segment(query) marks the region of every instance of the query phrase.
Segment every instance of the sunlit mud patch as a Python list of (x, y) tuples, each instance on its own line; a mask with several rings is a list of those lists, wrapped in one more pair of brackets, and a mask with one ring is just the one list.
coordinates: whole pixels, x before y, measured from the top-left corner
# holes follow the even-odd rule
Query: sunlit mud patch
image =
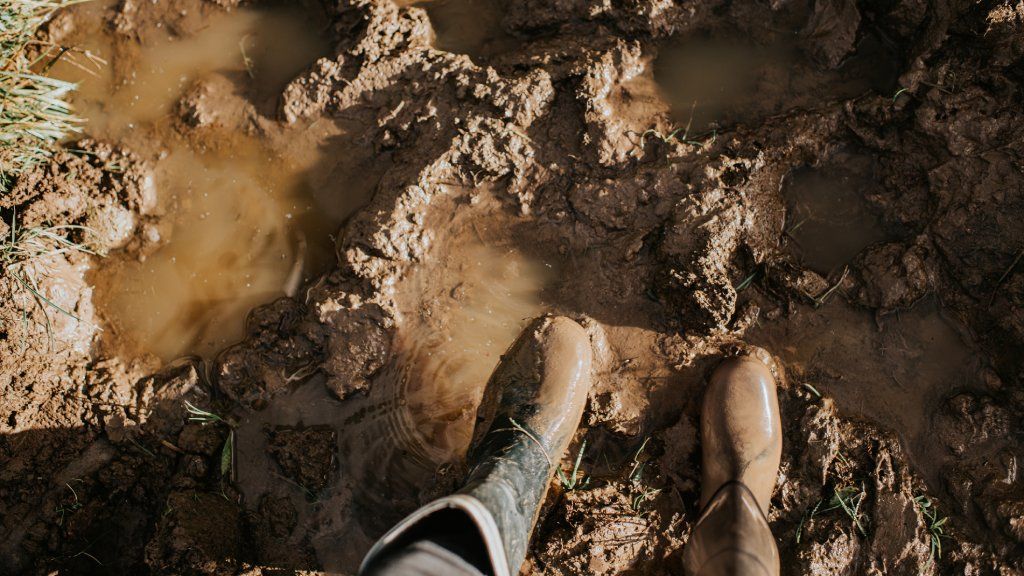
[(886, 232), (879, 217), (870, 210), (866, 198), (877, 191), (878, 184), (871, 177), (872, 164), (868, 159), (845, 155), (842, 162), (832, 162), (820, 168), (800, 168), (789, 174), (783, 184), (783, 192), (787, 206), (787, 238), (807, 266), (825, 275), (850, 262), (866, 246), (892, 238)]
[[(301, 152), (317, 146), (300, 128), (273, 141), (251, 136), (232, 124), (246, 118), (248, 101), (235, 93), (246, 93), (258, 103), (279, 94), (284, 84), (329, 49), (327, 39), (319, 34), (323, 28), (300, 10), (244, 9), (211, 15), (194, 35), (180, 38), (168, 32), (158, 33), (134, 53), (122, 50), (102, 23), (107, 6), (82, 7), (92, 26), (81, 44), (91, 57), (61, 61), (54, 70), (58, 76), (81, 83), (73, 104), (87, 120), (86, 133), (97, 138), (125, 142), (140, 155), (151, 159), (162, 220), (143, 231), (146, 242), (161, 248), (107, 258), (93, 278), (100, 312), (121, 346), (133, 353), (149, 352), (167, 361), (188, 352), (210, 356), (242, 336), (244, 317), (252, 307), (295, 292), (300, 284), (331, 261), (333, 231), (364, 197), (329, 198), (329, 210), (323, 209), (305, 176), (318, 154)], [(211, 79), (215, 113), (224, 116), (209, 121), (200, 138), (188, 138), (175, 129), (181, 97), (196, 84)]]
[(396, 0), (400, 6), (414, 6), (424, 9), (427, 13), (435, 34), (433, 45), (438, 49), (458, 54), (466, 54), (475, 60), (492, 56), (508, 51), (518, 45), (518, 41), (504, 30), (502, 23), (504, 12), (500, 3), (496, 0)]
[(655, 77), (672, 108), (673, 116), (680, 126), (689, 127), (688, 137), (701, 137), (717, 129), (740, 123), (751, 123), (776, 114), (796, 109), (812, 109), (832, 100), (852, 98), (873, 90), (882, 93), (890, 93), (895, 79), (893, 60), (874, 38), (865, 38), (856, 51), (837, 70), (820, 70), (810, 63), (796, 46), (788, 42), (778, 42), (763, 47), (744, 40), (689, 38), (671, 42), (660, 48), (654, 67)]

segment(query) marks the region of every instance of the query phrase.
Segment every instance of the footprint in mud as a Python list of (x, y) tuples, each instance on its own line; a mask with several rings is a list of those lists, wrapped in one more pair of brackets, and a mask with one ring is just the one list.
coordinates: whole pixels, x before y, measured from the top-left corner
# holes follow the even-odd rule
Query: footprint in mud
[(752, 44), (749, 40), (720, 38), (711, 39), (689, 38), (670, 40), (661, 47), (653, 66), (655, 78), (672, 110), (677, 125), (686, 128), (688, 138), (699, 138), (716, 130), (742, 123), (754, 123), (773, 115), (797, 109), (810, 109), (828, 101), (852, 98), (870, 91), (891, 95), (897, 72), (892, 57), (877, 38), (869, 36), (862, 40), (854, 53), (836, 70), (822, 70), (812, 64), (790, 38), (763, 45)]
[(792, 242), (798, 255), (808, 267), (826, 277), (848, 263), (865, 248), (876, 243), (893, 239), (892, 235), (886, 233), (881, 220), (869, 207), (866, 198), (878, 186), (871, 177), (871, 163), (866, 158), (844, 158), (845, 168), (838, 163), (816, 168), (806, 167), (793, 170), (783, 182), (783, 193), (787, 207), (787, 222), (785, 234)]

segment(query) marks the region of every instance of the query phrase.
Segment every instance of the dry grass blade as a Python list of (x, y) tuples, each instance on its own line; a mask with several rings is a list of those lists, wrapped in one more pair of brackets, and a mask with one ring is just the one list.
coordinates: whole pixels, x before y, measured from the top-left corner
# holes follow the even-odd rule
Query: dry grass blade
[(65, 99), (76, 88), (74, 84), (47, 77), (43, 74), (67, 49), (58, 49), (57, 56), (51, 56), (47, 46), (36, 40), (36, 31), (57, 10), (84, 0), (0, 0), (0, 193), (9, 189), (18, 176), (51, 156), (54, 146), (69, 133), (77, 131), (80, 122), (73, 114)]
[[(52, 326), (49, 309), (80, 322), (78, 316), (58, 304), (46, 296), (37, 278), (37, 274), (47, 276), (44, 260), (56, 256), (75, 253), (97, 254), (86, 246), (70, 239), (69, 235), (76, 232), (86, 234), (91, 232), (87, 227), (72, 225), (65, 225), (33, 227), (19, 227), (16, 212), (9, 224), (10, 232), (0, 239), (0, 275), (12, 279), (16, 294), (19, 289), (29, 295), (30, 300), (41, 309), (50, 347), (52, 348)], [(27, 325), (30, 310), (22, 306), (22, 317)], [(26, 347), (24, 341), (22, 348)]]

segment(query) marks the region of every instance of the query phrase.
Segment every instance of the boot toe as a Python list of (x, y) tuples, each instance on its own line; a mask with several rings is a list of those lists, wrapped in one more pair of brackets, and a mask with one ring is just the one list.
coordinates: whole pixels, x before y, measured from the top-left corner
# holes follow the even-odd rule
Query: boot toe
[(703, 475), (704, 503), (724, 483), (734, 479), (749, 486), (766, 514), (777, 474), (782, 449), (781, 428), (775, 376), (768, 364), (752, 355), (729, 358), (715, 370), (705, 394), (702, 413)]

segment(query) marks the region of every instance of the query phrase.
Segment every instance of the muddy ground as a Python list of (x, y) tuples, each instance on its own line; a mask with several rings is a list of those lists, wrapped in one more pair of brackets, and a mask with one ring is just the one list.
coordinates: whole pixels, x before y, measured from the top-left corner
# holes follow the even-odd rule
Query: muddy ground
[[(785, 427), (783, 464), (770, 518), (786, 574), (1024, 574), (1024, 436), (1024, 163), (1024, 5), (1002, 2), (826, 0), (597, 2), (512, 0), (472, 5), (353, 0), (298, 4), (328, 31), (328, 50), (275, 90), (255, 89), (251, 73), (215, 74), (189, 84), (158, 133), (140, 129), (111, 141), (91, 132), (0, 200), (5, 223), (86, 225), (95, 232), (76, 238), (107, 257), (67, 252), (36, 263), (42, 293), (70, 314), (56, 313), (3, 276), (0, 293), (0, 574), (217, 574), (354, 573), (365, 550), (397, 517), (457, 484), (480, 385), (516, 326), (464, 327), (486, 312), (521, 320), (547, 309), (589, 319), (603, 360), (568, 466), (580, 450), (587, 481), (570, 489), (554, 481), (523, 574), (677, 574), (699, 497), (698, 411), (705, 374), (723, 352), (746, 340), (771, 349), (788, 373), (780, 397)], [(145, 258), (174, 241), (153, 175), (163, 137), (215, 148), (226, 134), (246, 134), (293, 155), (320, 154), (310, 173), (319, 186), (361, 198), (331, 237), (337, 259), (312, 268), (280, 298), (250, 312), (242, 341), (206, 358), (160, 359), (118, 329), (94, 294), (115, 262)], [(114, 40), (113, 70), (130, 79), (134, 56), (157, 31), (187, 38), (237, 1), (122, 1), (100, 11), (72, 11), (55, 19), (43, 34), (69, 45), (101, 32)], [(709, 96), (688, 89), (715, 73), (730, 81)], [(446, 10), (471, 14), (467, 20), (446, 19)]]

